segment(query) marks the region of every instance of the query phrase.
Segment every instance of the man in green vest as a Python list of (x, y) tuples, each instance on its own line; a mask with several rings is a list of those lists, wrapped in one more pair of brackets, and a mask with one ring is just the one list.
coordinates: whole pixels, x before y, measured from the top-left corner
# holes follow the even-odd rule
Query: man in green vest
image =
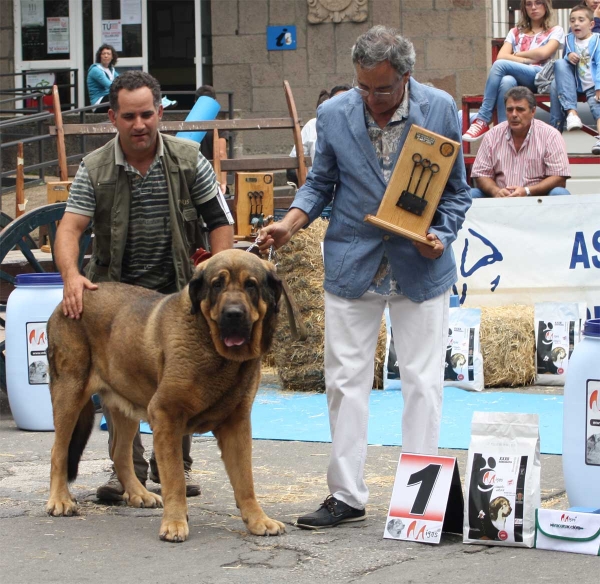
[[(193, 234), (197, 233), (199, 215), (207, 226), (212, 254), (233, 247), (233, 220), (219, 189), (212, 167), (200, 153), (198, 143), (161, 134), (157, 128), (163, 114), (160, 86), (155, 78), (141, 71), (129, 71), (115, 79), (110, 89), (108, 115), (119, 134), (104, 146), (84, 157), (72, 184), (64, 216), (60, 223), (55, 244), (55, 258), (64, 282), (63, 309), (65, 316), (78, 319), (83, 311), (83, 290), (96, 290), (96, 282), (117, 281), (149, 288), (166, 294), (182, 289), (191, 277), (194, 268), (190, 258), (196, 247)], [(91, 220), (94, 234), (93, 252), (84, 277), (78, 270), (79, 241)], [(187, 496), (200, 495), (200, 487), (191, 480), (191, 436), (185, 436), (182, 443)], [(138, 431), (133, 446), (134, 467), (138, 478), (144, 486), (148, 476), (148, 463), (144, 457), (144, 450)], [(110, 480), (96, 490), (98, 498), (104, 500), (121, 500), (124, 490), (113, 469)], [(159, 483), (158, 468), (153, 454), (150, 460), (150, 479)], [(111, 452), (113, 429), (108, 411), (104, 409), (109, 431), (109, 456)]]

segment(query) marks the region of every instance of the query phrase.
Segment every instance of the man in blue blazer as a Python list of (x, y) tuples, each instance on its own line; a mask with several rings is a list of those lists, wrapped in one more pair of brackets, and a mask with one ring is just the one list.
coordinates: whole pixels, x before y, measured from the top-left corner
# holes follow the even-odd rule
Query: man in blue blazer
[(285, 244), (297, 231), (312, 222), (333, 199), (333, 206), (324, 244), (325, 284), (325, 377), (333, 447), (328, 470), (329, 495), (317, 511), (297, 519), (298, 527), (316, 529), (364, 519), (369, 492), (363, 477), (366, 456), (369, 396), (373, 384), (375, 351), (384, 308), (388, 305), (401, 374), (404, 409), (402, 422), (403, 452), (437, 454), (441, 415), (445, 353), (448, 327), (449, 291), (457, 278), (455, 262), (450, 245), (455, 239), (471, 203), (462, 154), (458, 155), (428, 234), (433, 247), (388, 233), (364, 221), (365, 214), (376, 214), (411, 124), (415, 124), (460, 142), (460, 131), (455, 103), (447, 93), (418, 83), (411, 76), (415, 61), (414, 45), (393, 29), (377, 25), (359, 37), (351, 52), (355, 71), (354, 89), (323, 103), (318, 109), (316, 153), (311, 171), (283, 220), (264, 228), (259, 235), (261, 249)]

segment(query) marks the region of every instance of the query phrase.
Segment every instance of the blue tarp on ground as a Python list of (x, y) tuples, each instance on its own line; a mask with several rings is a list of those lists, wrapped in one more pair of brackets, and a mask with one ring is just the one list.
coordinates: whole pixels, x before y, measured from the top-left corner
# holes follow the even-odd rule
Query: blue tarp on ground
[[(540, 414), (541, 452), (547, 454), (562, 454), (562, 418), (563, 396), (556, 395), (497, 392), (469, 392), (452, 387), (445, 387), (443, 414), (439, 448), (468, 449), (470, 440), (472, 413), (476, 411), (490, 411)], [(253, 439), (292, 440), (318, 442), (330, 442), (330, 435), (325, 395), (281, 391), (274, 387), (261, 387), (256, 397), (252, 413)], [(401, 420), (403, 403), (401, 391), (397, 390), (373, 391), (370, 399), (369, 444), (392, 445), (401, 445)], [(140, 430), (147, 433), (151, 432), (147, 423), (141, 423)]]

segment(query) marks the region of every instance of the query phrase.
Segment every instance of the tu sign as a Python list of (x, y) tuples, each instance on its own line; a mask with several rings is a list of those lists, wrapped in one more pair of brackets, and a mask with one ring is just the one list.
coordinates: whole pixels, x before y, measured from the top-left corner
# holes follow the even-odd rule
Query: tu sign
[(403, 453), (400, 457), (383, 538), (438, 544), (443, 532), (462, 533), (464, 502), (456, 458), (446, 457)]

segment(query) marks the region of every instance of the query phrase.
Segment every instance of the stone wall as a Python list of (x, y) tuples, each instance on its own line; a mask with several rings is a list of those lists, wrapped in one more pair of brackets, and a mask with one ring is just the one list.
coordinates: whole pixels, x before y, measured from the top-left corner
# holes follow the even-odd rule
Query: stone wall
[[(242, 117), (278, 117), (288, 114), (282, 84), (284, 78), (290, 82), (299, 113), (304, 122), (314, 116), (317, 98), (321, 89), (330, 89), (338, 83), (351, 83), (354, 71), (351, 63), (350, 50), (357, 37), (376, 23), (396, 27), (414, 43), (417, 55), (414, 77), (449, 92), (459, 103), (462, 95), (482, 92), (491, 58), (490, 44), (491, 0), (369, 0), (367, 21), (359, 23), (351, 22), (312, 24), (308, 22), (308, 0), (219, 0), (212, 3), (213, 69), (214, 86), (218, 89), (235, 91), (235, 106), (241, 110)], [(268, 153), (285, 152), (292, 146), (291, 132), (244, 132), (243, 140), (245, 151), (252, 153)], [(297, 51), (266, 51), (266, 26), (287, 24), (297, 26)]]
[[(0, 74), (9, 74), (14, 72), (14, 27), (13, 8), (12, 1), (4, 0), (0, 0), (0, 12), (2, 13), (0, 19)], [(0, 87), (4, 90), (14, 87), (14, 77), (0, 77)], [(3, 109), (7, 109), (10, 105), (3, 105)]]

